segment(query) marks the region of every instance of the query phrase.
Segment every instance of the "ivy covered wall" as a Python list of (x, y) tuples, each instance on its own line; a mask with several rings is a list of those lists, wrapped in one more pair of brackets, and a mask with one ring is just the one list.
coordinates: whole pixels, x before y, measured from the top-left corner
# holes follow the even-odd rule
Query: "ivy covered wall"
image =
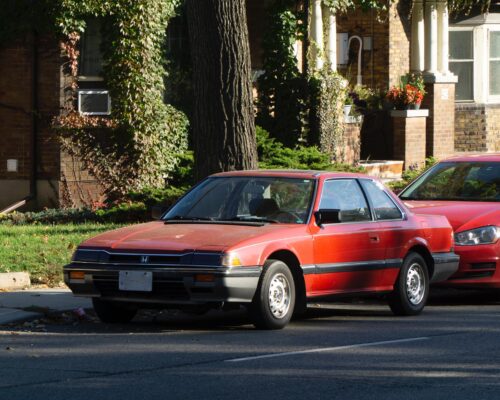
[[(64, 149), (81, 160), (85, 166), (105, 188), (108, 195), (116, 197), (131, 189), (163, 186), (165, 177), (175, 168), (179, 153), (187, 149), (187, 137), (188, 121), (184, 114), (164, 102), (165, 79), (164, 46), (168, 21), (176, 14), (179, 0), (40, 0), (36, 1), (18, 0), (5, 0), (5, 12), (0, 17), (0, 45), (31, 35), (52, 35), (60, 40), (63, 54), (66, 58), (65, 71), (69, 78), (64, 91), (69, 95), (63, 111), (52, 123), (59, 134)], [(103, 20), (102, 29), (103, 74), (112, 99), (111, 115), (107, 117), (83, 116), (75, 111), (75, 99), (78, 82), (79, 43), (89, 17)]]

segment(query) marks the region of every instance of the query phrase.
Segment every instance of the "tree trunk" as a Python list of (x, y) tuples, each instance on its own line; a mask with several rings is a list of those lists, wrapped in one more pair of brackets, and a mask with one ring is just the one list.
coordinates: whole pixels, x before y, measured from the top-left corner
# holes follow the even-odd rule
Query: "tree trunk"
[(193, 73), (194, 107), (192, 124), (196, 179), (201, 179), (212, 173), (223, 171), (257, 168), (257, 157), (251, 80), (250, 57), (245, 5), (245, 0), (186, 0)]

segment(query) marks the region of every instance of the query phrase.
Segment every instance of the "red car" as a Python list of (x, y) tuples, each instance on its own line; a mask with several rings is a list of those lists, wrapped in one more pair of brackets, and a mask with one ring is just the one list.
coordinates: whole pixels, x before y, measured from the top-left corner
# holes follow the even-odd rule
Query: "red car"
[(124, 228), (102, 234), (85, 242), (77, 249), (70, 264), (64, 267), (65, 282), (76, 295), (92, 297), (95, 310), (101, 320), (107, 322), (125, 322), (131, 320), (139, 307), (183, 308), (227, 307), (247, 305), (255, 326), (268, 329), (283, 328), (294, 314), (305, 310), (307, 300), (349, 294), (387, 293), (392, 312), (402, 315), (418, 314), (424, 308), (429, 290), (429, 283), (446, 279), (458, 269), (458, 257), (453, 252), (452, 228), (445, 217), (414, 215), (377, 180), (357, 174), (304, 171), (240, 171), (210, 176), (197, 185), (181, 199), (158, 221)]
[(460, 269), (443, 284), (447, 286), (466, 288), (500, 288), (500, 154), (483, 154), (481, 155), (470, 155), (451, 158), (440, 162), (423, 174), (400, 193), (400, 197), (411, 210), (417, 213), (445, 215), (455, 230), (455, 252), (460, 255)]

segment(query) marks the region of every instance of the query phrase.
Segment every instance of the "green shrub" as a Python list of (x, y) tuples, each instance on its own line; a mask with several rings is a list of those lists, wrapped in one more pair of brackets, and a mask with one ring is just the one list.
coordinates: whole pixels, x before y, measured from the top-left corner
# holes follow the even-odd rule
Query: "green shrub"
[(123, 223), (126, 222), (144, 222), (151, 219), (150, 214), (148, 211), (148, 207), (142, 202), (133, 202), (129, 203), (121, 203), (109, 208), (99, 209), (94, 212), (98, 221), (103, 222)]
[(178, 163), (175, 169), (169, 176), (167, 181), (169, 186), (172, 186), (185, 189), (191, 186), (195, 183), (194, 174), (194, 155), (193, 151), (188, 151), (178, 155)]
[(259, 159), (259, 168), (266, 169), (306, 169), (351, 172), (363, 172), (364, 168), (347, 164), (331, 163), (328, 155), (320, 152), (318, 148), (314, 146), (299, 146), (294, 149), (285, 146), (280, 142), (275, 139), (270, 137), (268, 132), (257, 125), (256, 129), (257, 141), (257, 147)]
[(184, 194), (188, 187), (178, 187), (170, 186), (170, 187), (161, 189), (151, 188), (147, 188), (139, 192), (130, 192), (127, 197), (130, 201), (135, 202), (139, 202), (145, 205), (149, 209), (154, 206), (158, 205), (167, 206), (171, 206), (179, 198)]
[(51, 224), (62, 224), (78, 222), (79, 223), (83, 223), (97, 221), (95, 214), (90, 209), (48, 209), (38, 212), (27, 212), (23, 213), (15, 212), (8, 214), (0, 215), (0, 224), (15, 225)]
[(425, 160), (425, 164), (423, 168), (418, 168), (414, 166), (410, 166), (407, 170), (403, 171), (402, 176), (402, 180), (389, 182), (387, 185), (392, 191), (398, 192), (402, 190), (407, 186), (414, 180), (424, 172), (434, 165), (438, 161), (434, 157), (430, 157)]

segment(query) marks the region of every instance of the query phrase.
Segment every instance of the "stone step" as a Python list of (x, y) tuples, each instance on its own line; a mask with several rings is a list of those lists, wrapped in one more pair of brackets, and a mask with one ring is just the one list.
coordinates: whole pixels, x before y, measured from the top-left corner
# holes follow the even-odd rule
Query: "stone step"
[(385, 181), (400, 180), (402, 175), (404, 162), (397, 160), (362, 160), (359, 165), (366, 169), (366, 174), (372, 176), (379, 178)]

